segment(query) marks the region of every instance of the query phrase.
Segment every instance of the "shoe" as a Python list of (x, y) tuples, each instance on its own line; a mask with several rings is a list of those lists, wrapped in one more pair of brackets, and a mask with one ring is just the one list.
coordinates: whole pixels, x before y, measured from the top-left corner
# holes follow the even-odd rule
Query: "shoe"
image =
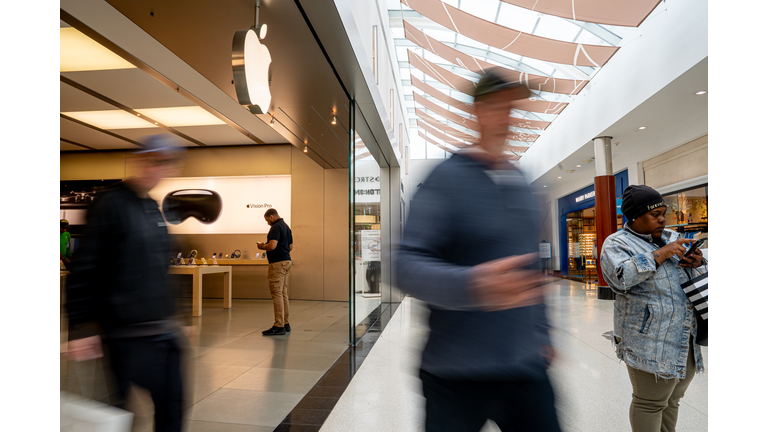
[(273, 327), (269, 329), (262, 332), (262, 334), (266, 336), (279, 335), (285, 335), (286, 333), (286, 329), (282, 327), (278, 327), (274, 326)]
[(291, 330), (290, 324), (286, 323), (284, 327), (284, 328), (286, 332), (290, 332)]

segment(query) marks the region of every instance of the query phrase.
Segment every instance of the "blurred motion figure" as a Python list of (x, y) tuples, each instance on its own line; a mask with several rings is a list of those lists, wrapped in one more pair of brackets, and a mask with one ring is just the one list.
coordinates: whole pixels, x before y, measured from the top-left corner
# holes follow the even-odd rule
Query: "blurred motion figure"
[(488, 71), (478, 83), (475, 94), (475, 114), (482, 130), (479, 142), (461, 151), (436, 168), (415, 194), (396, 263), (398, 286), (407, 293), (428, 303), (430, 334), (423, 353), (420, 375), (426, 400), (426, 432), (479, 431), (488, 419), (494, 420), (502, 431), (560, 432), (554, 404), (555, 397), (546, 371), (553, 357), (545, 311), (543, 279), (538, 263), (538, 214), (533, 196), (524, 177), (510, 162), (504, 152), (513, 100), (529, 97), (530, 91), (520, 84), (505, 82), (495, 71)]
[(167, 273), (170, 247), (166, 224), (156, 202), (147, 193), (164, 178), (176, 175), (180, 166), (183, 149), (175, 146), (171, 135), (155, 135), (146, 139), (144, 148), (129, 156), (134, 173), (129, 179), (108, 190), (99, 193), (88, 212), (86, 229), (76, 258), (70, 266), (71, 273), (67, 282), (66, 308), (69, 322), (69, 341), (67, 353), (70, 359), (80, 361), (102, 357), (102, 341), (109, 352), (110, 362), (123, 403), (133, 383), (150, 391), (155, 407), (155, 431), (182, 431), (182, 379), (180, 365), (179, 323), (175, 318), (175, 298)]

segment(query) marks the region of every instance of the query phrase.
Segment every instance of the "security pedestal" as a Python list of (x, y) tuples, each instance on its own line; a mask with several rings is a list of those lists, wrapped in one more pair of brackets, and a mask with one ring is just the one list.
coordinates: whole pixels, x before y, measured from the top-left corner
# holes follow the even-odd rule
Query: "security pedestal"
[(595, 164), (596, 174), (595, 178), (596, 232), (598, 284), (597, 298), (604, 300), (615, 300), (615, 294), (608, 285), (603, 276), (600, 260), (602, 246), (607, 237), (616, 232), (617, 228), (617, 218), (615, 188), (615, 180), (612, 167), (611, 137), (599, 137), (594, 139), (595, 151)]

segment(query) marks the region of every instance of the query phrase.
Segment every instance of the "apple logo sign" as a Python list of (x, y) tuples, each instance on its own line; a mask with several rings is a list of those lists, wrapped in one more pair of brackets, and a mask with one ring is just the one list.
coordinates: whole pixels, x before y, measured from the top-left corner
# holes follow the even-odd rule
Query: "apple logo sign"
[(269, 70), (271, 62), (271, 56), (267, 47), (260, 42), (266, 37), (267, 29), (266, 23), (246, 30), (241, 30), (236, 32), (233, 39), (232, 60), (234, 79), (238, 101), (242, 105), (247, 105), (253, 114), (264, 114), (269, 108), (271, 101), (271, 95), (269, 87)]

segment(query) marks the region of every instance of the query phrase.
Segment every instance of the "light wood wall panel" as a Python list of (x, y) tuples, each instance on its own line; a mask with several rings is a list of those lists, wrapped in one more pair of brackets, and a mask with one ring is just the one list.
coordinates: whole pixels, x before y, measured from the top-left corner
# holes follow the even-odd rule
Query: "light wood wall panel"
[(124, 179), (126, 172), (126, 161), (125, 152), (79, 152), (75, 153), (66, 153), (60, 154), (60, 180)]
[[(325, 181), (324, 169), (307, 157), (298, 149), (294, 147), (292, 161), (292, 174), (291, 190), (292, 202), (291, 227), (294, 239), (294, 248), (291, 255), (294, 262), (291, 270), (292, 282), (292, 299), (323, 300), (324, 270), (324, 226), (326, 222), (323, 211), (325, 195), (324, 187)], [(333, 224), (337, 221), (328, 221)]]
[[(296, 299), (348, 301), (348, 170), (325, 170), (292, 145), (263, 145), (244, 147), (214, 147), (189, 149), (182, 177), (260, 175), (291, 175), (292, 228), (295, 243), (292, 258), (294, 262), (289, 280), (289, 298)], [(60, 154), (60, 180), (126, 179), (126, 152), (78, 152)], [(255, 241), (264, 241), (266, 236), (262, 234), (246, 235), (208, 235), (173, 235), (174, 250), (189, 251), (196, 248), (201, 257), (209, 257), (214, 251), (228, 253), (240, 248), (246, 260), (256, 253)], [(235, 266), (233, 270), (233, 298), (270, 299), (265, 266)], [(203, 295), (208, 298), (221, 298), (221, 281), (214, 277), (206, 277)], [(191, 282), (178, 279), (186, 291)]]
[(324, 301), (345, 301), (349, 299), (349, 247), (350, 243), (349, 236), (349, 171), (345, 169), (330, 170), (325, 170), (325, 199), (324, 212), (325, 216), (324, 237)]

